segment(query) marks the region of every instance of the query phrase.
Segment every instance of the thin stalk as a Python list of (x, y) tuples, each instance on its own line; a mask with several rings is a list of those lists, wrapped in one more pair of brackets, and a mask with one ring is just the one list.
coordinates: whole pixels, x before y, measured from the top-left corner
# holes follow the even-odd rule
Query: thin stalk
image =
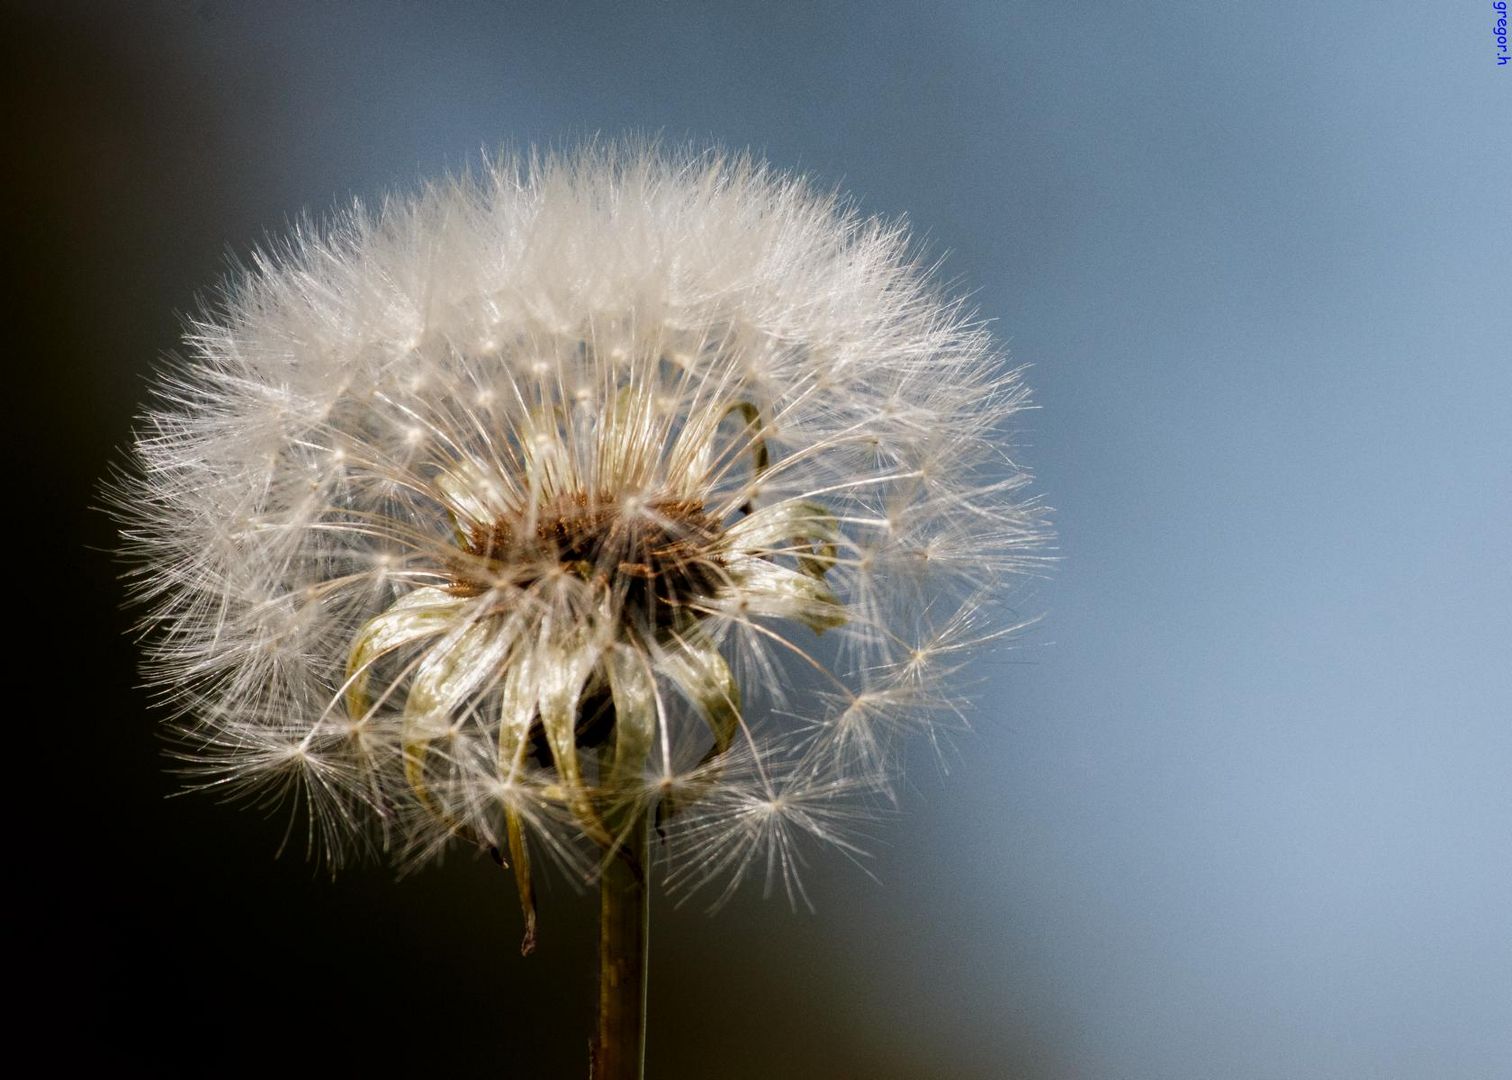
[(644, 1062), (649, 914), (648, 864), (649, 848), (649, 814), (639, 810), (618, 825), (623, 842), (601, 874), (598, 1034), (594, 1046), (591, 1080), (643, 1080)]

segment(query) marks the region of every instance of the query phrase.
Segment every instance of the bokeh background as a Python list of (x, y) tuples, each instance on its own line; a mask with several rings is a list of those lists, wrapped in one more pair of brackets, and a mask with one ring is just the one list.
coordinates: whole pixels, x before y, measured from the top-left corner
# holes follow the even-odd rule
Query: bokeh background
[(1025, 603), (1048, 621), (986, 666), (976, 729), (940, 761), (921, 749), (899, 818), (876, 823), (870, 872), (819, 858), (807, 878), (814, 914), (750, 889), (712, 918), (695, 903), (654, 912), (650, 1075), (670, 1078), (1109, 1078), (1512, 1078), (1512, 664), (1512, 67), (1496, 67), (1488, 2), (1054, 4), (1013, 0), (948, 3), (69, 3), (3, 4), (7, 175), (7, 414), (19, 484), (11, 616), (37, 648), (13, 646), (9, 751), (14, 889), (44, 914), (12, 931), (13, 949), (42, 957), (13, 987), (64, 1032), (47, 1043), (58, 1062), (280, 1072), (580, 1077), (593, 1018), (593, 902), (559, 883), (546, 897), (542, 948), (525, 961), (508, 880), (470, 857), (399, 883), (377, 866), (330, 879), (278, 849), (282, 823), (175, 791), (132, 661), (104, 516), (88, 507), (181, 317), (230, 264), (295, 219), (477, 161), (482, 150), (636, 131), (751, 148), (854, 193), (869, 212), (907, 215), (1031, 374), (1039, 405), (1023, 436), (1058, 520), (1062, 565)]

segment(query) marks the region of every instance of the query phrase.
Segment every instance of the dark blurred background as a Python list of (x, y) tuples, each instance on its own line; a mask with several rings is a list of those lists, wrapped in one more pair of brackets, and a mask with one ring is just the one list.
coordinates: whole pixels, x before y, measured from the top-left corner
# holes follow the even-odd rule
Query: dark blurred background
[(278, 849), (283, 823), (175, 791), (134, 666), (97, 488), (196, 296), (290, 220), (474, 162), (483, 149), (634, 131), (747, 147), (854, 192), (873, 213), (906, 213), (1031, 373), (1040, 405), (1025, 436), (1061, 531), (1063, 566), (1029, 603), (1050, 619), (982, 674), (984, 707), (943, 767), (921, 749), (899, 818), (875, 826), (874, 880), (840, 859), (811, 861), (812, 914), (750, 888), (718, 915), (661, 902), (653, 929), (650, 1074), (658, 1078), (1512, 1078), (1512, 572), (1511, 67), (1496, 67), (1489, 4), (863, 4), (233, 3), (4, 3), (7, 157), (5, 312), (21, 490), (11, 694), (12, 888), (38, 915), (12, 930), (16, 989), (67, 1038), (47, 1042), (60, 1066), (561, 1076), (583, 1075), (594, 989), (592, 900), (558, 883), (543, 899), (542, 947), (523, 960), (512, 889), (491, 865), (465, 857), (400, 883), (381, 866), (328, 877)]

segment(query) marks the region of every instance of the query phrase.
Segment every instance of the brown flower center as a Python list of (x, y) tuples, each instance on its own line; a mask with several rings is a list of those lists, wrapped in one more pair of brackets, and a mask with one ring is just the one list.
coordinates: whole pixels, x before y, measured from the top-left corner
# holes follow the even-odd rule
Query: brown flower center
[(503, 583), (525, 589), (558, 568), (621, 594), (621, 610), (637, 624), (663, 629), (672, 625), (691, 602), (712, 596), (723, 580), (723, 560), (720, 555), (721, 524), (698, 501), (672, 498), (650, 499), (629, 510), (611, 496), (593, 498), (581, 493), (562, 497), (538, 507), (532, 519), (526, 515), (504, 516), (486, 525), (473, 525), (451, 565), (447, 591), (458, 596), (478, 596)]

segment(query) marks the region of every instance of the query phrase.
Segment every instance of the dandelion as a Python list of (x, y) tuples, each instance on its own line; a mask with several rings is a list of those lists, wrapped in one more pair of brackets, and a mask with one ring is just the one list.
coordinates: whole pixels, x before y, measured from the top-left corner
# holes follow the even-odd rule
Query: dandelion
[(620, 144), (511, 160), (297, 233), (238, 277), (187, 334), (189, 356), (163, 381), (114, 492), (138, 597), (149, 609), (146, 670), (176, 722), (179, 754), (211, 789), (304, 807), (310, 847), (333, 862), (368, 849), (413, 866), (456, 846), (484, 849), (512, 871), (524, 913), (526, 952), (537, 934), (533, 882), (543, 859), (601, 883), (602, 991), (595, 1077), (641, 1075), (646, 915), (653, 833), (674, 887), (733, 886), (760, 867), (796, 899), (804, 836), (855, 854), (845, 809), (886, 795), (900, 736), (933, 732), (962, 708), (953, 677), (971, 650), (1005, 631), (995, 620), (1005, 584), (1040, 565), (1046, 537), (1043, 508), (1024, 493), (1029, 477), (1004, 451), (1005, 423), (1028, 404), (1019, 372), (1004, 369), (985, 328), (932, 286), (901, 225), (863, 217), (847, 203), (747, 158)]

